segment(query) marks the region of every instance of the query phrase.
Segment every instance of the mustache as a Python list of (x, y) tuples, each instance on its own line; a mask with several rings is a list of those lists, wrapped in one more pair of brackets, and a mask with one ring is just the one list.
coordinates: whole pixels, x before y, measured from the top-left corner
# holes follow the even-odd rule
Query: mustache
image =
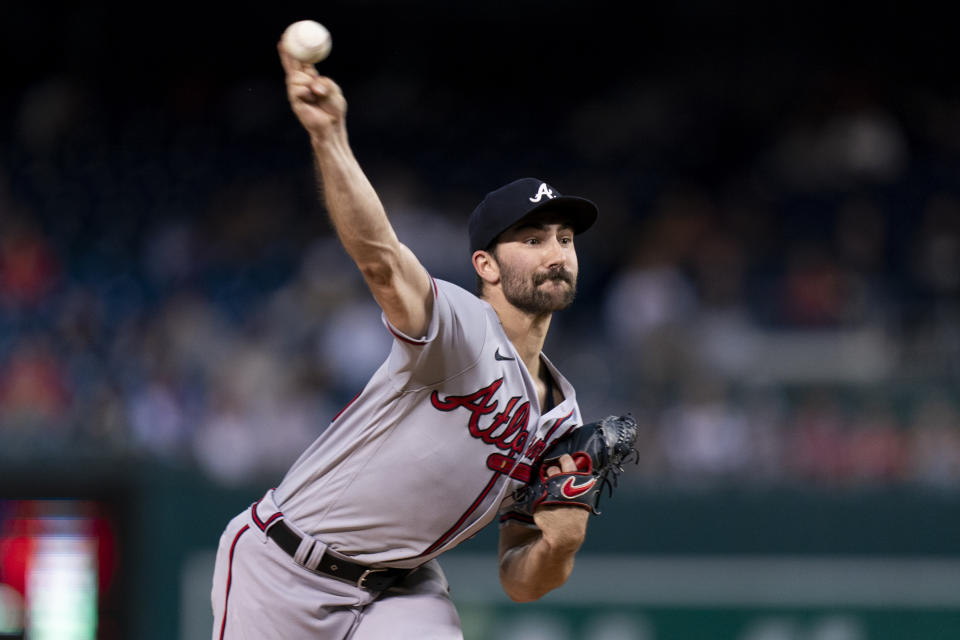
[(573, 276), (565, 269), (561, 267), (544, 273), (536, 273), (533, 277), (533, 284), (537, 286), (551, 280), (558, 281), (562, 281), (573, 286)]

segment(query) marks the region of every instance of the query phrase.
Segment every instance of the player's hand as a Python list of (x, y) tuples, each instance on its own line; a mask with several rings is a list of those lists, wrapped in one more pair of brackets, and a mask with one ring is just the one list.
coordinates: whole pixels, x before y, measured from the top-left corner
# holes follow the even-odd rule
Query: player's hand
[(346, 101), (338, 85), (329, 78), (320, 76), (314, 65), (298, 61), (287, 53), (279, 42), (278, 51), (286, 76), (287, 93), (292, 109), (304, 127), (310, 134), (312, 139), (322, 140), (328, 138), (331, 134), (343, 131), (347, 106)]
[[(581, 546), (585, 538), (587, 524), (591, 511), (582, 508), (563, 506), (546, 505), (537, 508), (533, 515), (535, 523), (541, 531), (544, 538), (551, 546), (561, 551), (574, 552)], [(578, 470), (573, 458), (569, 454), (565, 454), (558, 459), (559, 467), (555, 464), (547, 468), (546, 475), (550, 477), (561, 472), (574, 472)]]

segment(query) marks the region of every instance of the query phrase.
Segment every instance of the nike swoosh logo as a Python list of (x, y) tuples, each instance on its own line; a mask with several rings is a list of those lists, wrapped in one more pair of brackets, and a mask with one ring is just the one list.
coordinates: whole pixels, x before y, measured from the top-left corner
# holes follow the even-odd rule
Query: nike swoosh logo
[(596, 482), (596, 478), (591, 478), (584, 483), (580, 485), (575, 484), (576, 478), (570, 476), (561, 486), (561, 492), (563, 496), (569, 499), (573, 499), (582, 495), (591, 489)]
[(499, 351), (499, 347), (498, 347), (495, 353), (495, 359), (498, 361), (513, 361), (516, 359), (512, 357), (507, 357), (500, 354)]

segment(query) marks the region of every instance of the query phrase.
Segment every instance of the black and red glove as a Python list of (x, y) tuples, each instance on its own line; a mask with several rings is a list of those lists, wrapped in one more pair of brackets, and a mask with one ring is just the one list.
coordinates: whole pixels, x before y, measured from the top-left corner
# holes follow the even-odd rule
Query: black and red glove
[[(537, 464), (533, 467), (531, 479), (517, 497), (518, 507), (531, 514), (542, 505), (556, 505), (573, 506), (588, 509), (597, 514), (600, 496), (603, 488), (607, 487), (611, 496), (619, 475), (623, 470), (622, 464), (631, 458), (638, 459), (639, 453), (634, 447), (638, 433), (637, 421), (630, 414), (623, 416), (608, 416), (596, 422), (583, 425), (554, 442), (545, 452)], [(559, 466), (559, 457), (569, 453), (577, 467), (577, 471), (559, 472), (547, 478), (547, 470), (552, 466)]]

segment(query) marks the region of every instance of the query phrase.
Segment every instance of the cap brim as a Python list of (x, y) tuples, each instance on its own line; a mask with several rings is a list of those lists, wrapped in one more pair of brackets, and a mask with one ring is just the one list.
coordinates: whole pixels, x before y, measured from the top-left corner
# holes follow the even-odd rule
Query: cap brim
[(595, 203), (587, 199), (575, 196), (559, 196), (542, 203), (528, 211), (516, 224), (518, 224), (533, 215), (539, 214), (546, 210), (557, 210), (558, 216), (569, 222), (573, 228), (575, 234), (583, 233), (594, 224), (598, 216), (598, 208)]

